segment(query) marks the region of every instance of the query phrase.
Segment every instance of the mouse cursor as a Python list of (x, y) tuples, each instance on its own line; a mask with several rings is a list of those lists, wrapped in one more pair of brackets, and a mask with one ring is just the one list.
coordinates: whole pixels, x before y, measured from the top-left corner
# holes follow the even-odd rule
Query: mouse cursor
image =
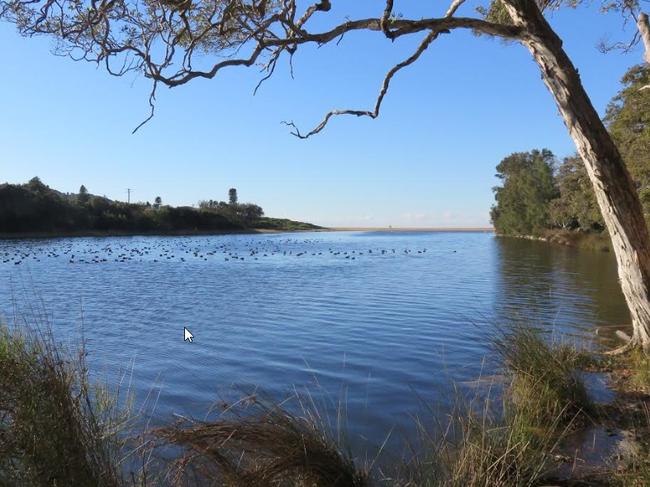
[(193, 335), (185, 326), (184, 329), (184, 341), (187, 341), (191, 343), (193, 342)]

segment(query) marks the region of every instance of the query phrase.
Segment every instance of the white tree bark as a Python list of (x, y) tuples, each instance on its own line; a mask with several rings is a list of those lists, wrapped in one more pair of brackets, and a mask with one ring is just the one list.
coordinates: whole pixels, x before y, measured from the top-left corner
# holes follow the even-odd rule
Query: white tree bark
[(632, 339), (626, 347), (641, 346), (645, 351), (650, 351), (650, 238), (635, 186), (618, 150), (586, 93), (576, 70), (562, 47), (562, 43), (543, 16), (534, 0), (504, 0), (504, 4), (515, 24), (523, 27), (526, 33), (521, 41), (529, 50), (540, 68), (544, 82), (552, 94), (571, 136), (584, 163), (593, 186), (600, 209), (611, 238), (618, 265), (618, 272), (621, 285), (632, 319), (633, 331)]
[(641, 12), (638, 17), (637, 24), (640, 35), (643, 42), (645, 51), (644, 56), (646, 63), (650, 64), (650, 23), (648, 17), (645, 13)]
[[(644, 58), (646, 63), (650, 65), (650, 23), (648, 17), (645, 13), (641, 12), (638, 17), (637, 24), (640, 35), (644, 45)], [(650, 89), (650, 85), (646, 85), (639, 89), (642, 90)]]

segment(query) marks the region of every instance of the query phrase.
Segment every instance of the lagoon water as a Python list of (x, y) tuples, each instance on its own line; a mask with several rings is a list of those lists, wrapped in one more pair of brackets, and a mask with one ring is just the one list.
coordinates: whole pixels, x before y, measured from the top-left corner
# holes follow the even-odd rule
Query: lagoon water
[[(0, 241), (0, 311), (8, 323), (48, 322), (57, 338), (73, 348), (84, 336), (93, 377), (130, 389), (140, 405), (148, 396), (147, 413), (153, 423), (169, 421), (175, 414), (203, 419), (218, 401), (229, 402), (251, 390), (280, 401), (296, 390), (311, 397), (331, 423), (336, 423), (337, 409), (346, 411), (348, 440), (358, 451), (375, 449), (392, 429), (391, 446), (414, 436), (414, 416), (426, 417), (436, 410), (444, 411), (453, 400), (455, 386), (494, 373), (489, 340), (496, 327), (523, 320), (559, 333), (593, 336), (595, 328), (627, 323), (627, 311), (618, 285), (613, 255), (522, 240), (498, 238), (489, 233), (434, 232), (426, 233), (335, 232), (317, 233), (173, 237), (136, 237), (10, 240)], [(194, 343), (183, 342), (183, 326), (194, 334)]]

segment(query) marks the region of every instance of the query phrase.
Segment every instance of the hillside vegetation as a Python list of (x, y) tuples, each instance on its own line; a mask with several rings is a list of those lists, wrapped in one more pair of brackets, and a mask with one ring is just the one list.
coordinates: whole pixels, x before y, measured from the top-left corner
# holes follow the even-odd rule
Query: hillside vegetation
[(0, 234), (42, 233), (47, 234), (86, 233), (152, 233), (241, 231), (260, 228), (272, 230), (312, 230), (320, 227), (306, 223), (264, 217), (262, 208), (254, 204), (237, 202), (236, 190), (231, 190), (230, 202), (200, 202), (199, 208), (164, 206), (159, 196), (154, 203), (125, 203), (90, 194), (82, 185), (78, 194), (62, 193), (51, 188), (35, 177), (25, 184), (0, 184)]

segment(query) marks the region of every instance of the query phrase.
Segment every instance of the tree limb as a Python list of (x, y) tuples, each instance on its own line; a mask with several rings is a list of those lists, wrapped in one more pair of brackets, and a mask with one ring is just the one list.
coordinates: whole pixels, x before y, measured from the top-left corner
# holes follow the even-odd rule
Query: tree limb
[(386, 37), (392, 40), (394, 39), (393, 35), (389, 28), (389, 21), (392, 14), (393, 6), (393, 0), (386, 0), (386, 4), (383, 15), (381, 19), (381, 24), (380, 22), (381, 29), (384, 33)]
[(335, 116), (346, 115), (353, 115), (359, 117), (366, 116), (373, 119), (378, 117), (383, 100), (389, 88), (393, 76), (400, 70), (416, 61), (421, 55), (438, 36), (440, 32), (430, 32), (424, 39), (413, 54), (408, 58), (393, 67), (386, 75), (383, 82), (373, 110), (333, 110), (327, 113), (321, 123), (309, 132), (303, 135), (293, 122), (285, 123), (295, 128), (291, 133), (300, 139), (305, 139), (323, 130), (326, 126), (331, 118)]
[(453, 0), (445, 15), (445, 17), (450, 17), (454, 15), (457, 10), (465, 1), (466, 0)]
[(650, 64), (650, 23), (648, 17), (648, 15), (643, 12), (641, 12), (638, 17), (637, 23), (638, 29), (640, 34), (643, 42), (645, 51), (644, 56), (646, 63)]
[(453, 15), (464, 0), (453, 0), (444, 18), (396, 19), (393, 15), (393, 0), (386, 0), (381, 17), (349, 20), (324, 30), (314, 32), (309, 26), (315, 13), (330, 11), (330, 0), (314, 0), (300, 16), (297, 12), (297, 0), (112, 0), (0, 0), (0, 19), (15, 23), (20, 33), (26, 36), (47, 35), (56, 38), (58, 52), (76, 59), (103, 64), (112, 75), (121, 76), (129, 72), (141, 72), (153, 82), (149, 100), (151, 107), (149, 120), (154, 112), (153, 106), (158, 83), (174, 88), (197, 78), (212, 79), (225, 67), (260, 65), (265, 74), (260, 83), (272, 76), (278, 61), (285, 51), (289, 56), (289, 63), (299, 46), (310, 44), (322, 45), (340, 40), (346, 33), (356, 31), (376, 31), (393, 40), (422, 32), (427, 36), (414, 55), (388, 71), (374, 110), (358, 111), (352, 110), (332, 111), (327, 118), (341, 113), (376, 117), (393, 75), (416, 59), (438, 35), (456, 29), (469, 29), (489, 35), (511, 39), (521, 38), (521, 27), (490, 22), (479, 18), (454, 17)]

